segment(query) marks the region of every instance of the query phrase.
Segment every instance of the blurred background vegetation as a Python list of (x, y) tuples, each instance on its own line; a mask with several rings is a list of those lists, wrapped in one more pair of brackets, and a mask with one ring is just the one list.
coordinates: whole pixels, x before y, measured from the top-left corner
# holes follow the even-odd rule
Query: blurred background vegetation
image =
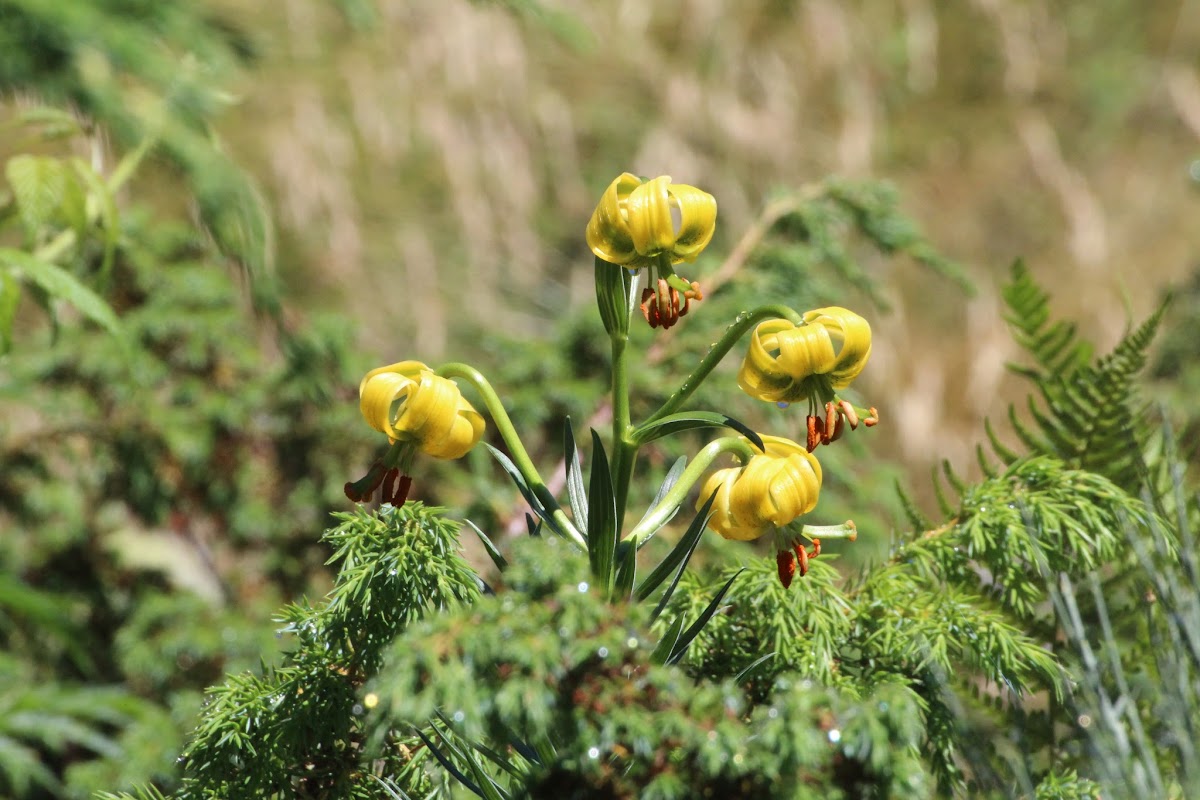
[[(875, 328), (873, 358), (859, 389), (884, 422), (854, 437), (821, 511), (832, 521), (854, 513), (863, 533), (859, 558), (880, 553), (898, 522), (890, 485), (898, 477), (930, 506), (929, 468), (944, 458), (970, 477), (984, 417), (999, 418), (1024, 389), (1003, 367), (1015, 354), (998, 289), (1018, 256), (1052, 295), (1053, 307), (1105, 351), (1158, 306), (1168, 286), (1180, 286), (1153, 369), (1187, 455), (1200, 435), (1193, 406), (1200, 252), (1200, 7), (1198, 2), (833, 2), (468, 2), (464, 0), (87, 0), (0, 0), (0, 162), (28, 154), (66, 164), (76, 157), (108, 181), (147, 143), (135, 173), (107, 193), (80, 179), (90, 219), (55, 263), (111, 304), (136, 346), (131, 357), (43, 285), (26, 286), (0, 378), (0, 792), (17, 796), (75, 796), (153, 778), (168, 786), (206, 685), (277, 650), (270, 615), (281, 603), (330, 585), (318, 534), (379, 446), (357, 420), (355, 385), (367, 367), (405, 358), (475, 362), (507, 397), (544, 463), (553, 464), (561, 414), (589, 421), (604, 383), (584, 225), (601, 190), (617, 173), (668, 174), (713, 193), (720, 203), (718, 238), (689, 277), (724, 281), (634, 379), (649, 398), (670, 388), (749, 292), (789, 293), (798, 307), (835, 303), (861, 309)], [(461, 508), (488, 529), (522, 521), (522, 509), (481, 454), (469, 467), (422, 476), (414, 495)], [(72, 225), (66, 189), (32, 213), (11, 170), (0, 200), (0, 246), (36, 253)], [(723, 261), (769, 208), (799, 196), (808, 216), (783, 215), (751, 259)], [(739, 417), (796, 436), (804, 412), (767, 409), (721, 394)], [(863, 230), (855, 207), (887, 210), (888, 230)]]

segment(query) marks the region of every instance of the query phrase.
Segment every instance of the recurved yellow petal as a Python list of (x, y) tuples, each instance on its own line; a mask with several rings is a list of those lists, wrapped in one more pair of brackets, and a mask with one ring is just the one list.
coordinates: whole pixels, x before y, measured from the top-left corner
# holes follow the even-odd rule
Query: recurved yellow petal
[(747, 540), (758, 538), (773, 526), (784, 526), (813, 509), (818, 501), (822, 475), (819, 461), (802, 446), (782, 437), (762, 436), (766, 451), (755, 455), (742, 467), (717, 470), (704, 484), (700, 497), (705, 499), (716, 490), (710, 527), (726, 539)]
[[(669, 256), (671, 264), (694, 260), (709, 242), (715, 229), (717, 206), (713, 196), (689, 185), (672, 185), (670, 176), (662, 176), (643, 182), (631, 173), (622, 173), (605, 191), (588, 224), (586, 234), (588, 245), (598, 257), (611, 263), (637, 268), (651, 264), (663, 254)], [(679, 224), (673, 218), (672, 209), (678, 212)]]
[(388, 436), (391, 441), (412, 442), (423, 452), (436, 458), (451, 459), (463, 456), (480, 440), (485, 427), (483, 419), (463, 396), (454, 382), (437, 375), (421, 362), (407, 361), (370, 371), (360, 385), (360, 407), (364, 417), (372, 427)]

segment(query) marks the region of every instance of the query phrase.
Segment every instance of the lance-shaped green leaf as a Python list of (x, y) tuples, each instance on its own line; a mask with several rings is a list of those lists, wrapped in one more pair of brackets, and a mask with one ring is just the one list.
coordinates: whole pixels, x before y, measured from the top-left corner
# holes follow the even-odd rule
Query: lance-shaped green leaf
[(637, 549), (631, 541), (620, 542), (617, 548), (616, 555), (618, 565), (612, 598), (626, 599), (631, 597), (636, 576)]
[[(424, 743), (429, 751), (444, 768), (457, 780), (470, 791), (480, 797), (485, 797), (483, 791), (440, 751), (433, 741), (418, 728), (414, 728), (414, 732)], [(432, 726), (434, 731), (445, 741), (445, 736), (441, 735), (436, 726)], [(453, 750), (453, 745), (447, 745)]]
[(532, 509), (553, 531), (562, 535), (561, 531), (553, 519), (551, 512), (547, 510), (528, 485), (519, 470), (508, 456), (487, 442), (482, 443), (509, 476)]
[(577, 526), (588, 518), (588, 509), (587, 496), (582, 475), (578, 451), (574, 437), (569, 416), (564, 423), (564, 462), (568, 497)]
[(698, 411), (691, 411), (671, 414), (638, 427), (633, 432), (631, 438), (639, 446), (659, 438), (686, 430), (714, 427), (722, 427), (731, 429), (744, 436), (761, 451), (765, 448), (759, 435), (743, 423), (727, 415), (716, 412)]
[(668, 628), (650, 655), (651, 663), (662, 665), (667, 663), (678, 641), (685, 621), (681, 615), (675, 619)]
[(598, 307), (606, 333), (623, 335), (628, 332), (632, 286), (632, 279), (627, 270), (597, 257), (595, 261), (595, 284)]
[(15, 318), (21, 295), (21, 287), (17, 277), (8, 271), (0, 270), (0, 355), (8, 353), (12, 346), (12, 335)]
[(765, 663), (776, 656), (776, 652), (770, 652), (758, 658), (738, 673), (734, 679), (734, 683), (740, 683), (746, 679), (756, 668)]
[(711, 517), (711, 510), (717, 493), (713, 492), (695, 516), (684, 534), (671, 551), (639, 585), (634, 595), (636, 600), (645, 601), (666, 578), (674, 573), (673, 579), (654, 612), (653, 617), (657, 617), (673, 592)]
[(619, 534), (619, 524), (616, 517), (616, 506), (608, 460), (599, 435), (592, 429), (593, 447), (589, 485), (589, 506), (587, 537), (588, 551), (593, 575), (605, 592), (610, 592), (613, 586), (615, 553)]
[(695, 622), (681, 634), (665, 664), (669, 665), (677, 663), (683, 656), (690, 645), (719, 608), (721, 602), (733, 583), (745, 568), (738, 570), (717, 593)]
[(54, 264), (42, 260), (28, 253), (8, 248), (0, 248), (0, 265), (7, 265), (11, 270), (10, 274), (15, 274), (44, 291), (49, 297), (66, 301), (75, 307), (85, 316), (101, 326), (117, 339), (124, 349), (128, 350), (129, 344), (120, 321), (110, 307), (104, 300), (66, 271)]
[(507, 568), (507, 562), (496, 546), (484, 532), (474, 523), (470, 519), (464, 520), (469, 527), (474, 531), (480, 540), (489, 556), (498, 569), (502, 571)]
[[(674, 463), (664, 479), (657, 492), (655, 497), (648, 507), (639, 524), (654, 511), (678, 481), (687, 466), (687, 460), (686, 456), (680, 456)], [(641, 549), (653, 536), (657, 531), (649, 533), (639, 544), (637, 548)], [(674, 511), (663, 523), (664, 527), (674, 516)]]
[(109, 279), (120, 235), (119, 211), (113, 194), (106, 183), (86, 162), (77, 158), (72, 160), (72, 166), (89, 190), (91, 198), (97, 205), (98, 214), (104, 228), (103, 255), (100, 271), (101, 286), (105, 285)]

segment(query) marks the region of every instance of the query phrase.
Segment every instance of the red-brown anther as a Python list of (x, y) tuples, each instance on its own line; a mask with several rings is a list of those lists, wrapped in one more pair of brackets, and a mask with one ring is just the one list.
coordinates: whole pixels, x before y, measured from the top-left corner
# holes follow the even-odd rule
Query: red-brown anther
[(785, 589), (789, 588), (793, 579), (796, 569), (796, 562), (795, 557), (792, 552), (784, 550), (777, 552), (777, 564), (779, 580)]
[(831, 401), (826, 404), (826, 417), (824, 423), (824, 427), (821, 438), (821, 443), (827, 445), (841, 437), (844, 429), (844, 420), (837, 406)]
[(412, 480), (411, 476), (405, 475), (401, 475), (398, 482), (397, 488), (390, 501), (393, 506), (398, 507), (403, 505), (406, 501), (412, 485)]
[(806, 448), (809, 453), (813, 452), (821, 440), (824, 435), (825, 429), (824, 423), (819, 416), (812, 415), (807, 416), (807, 435)]
[[(659, 323), (658, 310), (656, 296), (653, 289), (646, 287), (642, 292), (640, 307), (643, 316), (652, 328), (657, 328)], [(655, 302), (651, 302), (652, 298)]]
[(394, 494), (396, 481), (400, 474), (398, 468), (391, 468), (386, 471), (382, 484), (381, 497), (381, 502), (389, 502)]
[(819, 556), (821, 552), (821, 542), (819, 538), (813, 538), (812, 541), (813, 546), (813, 550), (810, 554), (810, 557), (815, 558)]
[(385, 478), (385, 470), (377, 460), (371, 467), (366, 475), (357, 481), (347, 482), (344, 486), (344, 494), (353, 502), (367, 502)]
[(869, 408), (870, 416), (863, 420), (863, 424), (867, 427), (872, 427), (879, 423), (878, 413), (875, 407)]

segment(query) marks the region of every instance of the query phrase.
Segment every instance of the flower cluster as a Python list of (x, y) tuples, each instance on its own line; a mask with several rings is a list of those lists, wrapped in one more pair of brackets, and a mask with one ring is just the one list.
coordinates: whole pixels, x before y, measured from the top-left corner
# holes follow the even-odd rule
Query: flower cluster
[[(370, 371), (360, 385), (360, 408), (368, 424), (388, 437), (392, 449), (361, 480), (346, 485), (346, 494), (355, 501), (369, 500), (380, 486), (382, 501), (402, 505), (411, 486), (410, 467), (418, 452), (439, 459), (461, 458), (481, 440), (485, 423), (449, 376), (467, 380), (480, 395), (512, 458), (501, 457), (544, 522), (592, 555), (598, 580), (613, 586), (612, 549), (622, 537), (620, 528), (638, 449), (654, 432), (677, 424), (693, 428), (697, 417), (678, 410), (738, 339), (749, 333), (749, 346), (736, 381), (750, 397), (784, 406), (801, 401), (809, 403), (806, 444), (764, 434), (757, 439), (727, 437), (712, 443), (687, 469), (628, 536), (635, 547), (670, 519), (692, 488), (703, 479), (700, 508), (711, 502), (708, 526), (724, 538), (746, 541), (774, 534), (780, 579), (786, 587), (821, 551), (820, 536), (855, 538), (853, 523), (822, 527), (796, 524), (818, 504), (823, 472), (813, 450), (838, 439), (846, 429), (877, 424), (877, 410), (858, 408), (838, 395), (860, 375), (871, 354), (871, 327), (864, 318), (842, 307), (825, 307), (799, 314), (783, 305), (767, 305), (742, 315), (711, 348), (696, 372), (640, 427), (630, 419), (626, 357), (628, 324), (641, 271), (647, 270), (648, 286), (641, 291), (640, 308), (651, 328), (670, 328), (688, 313), (691, 301), (703, 299), (700, 285), (675, 275), (674, 266), (695, 261), (713, 238), (718, 207), (712, 195), (662, 176), (647, 181), (625, 172), (608, 185), (586, 228), (586, 241), (596, 256), (597, 300), (613, 349), (613, 459), (599, 458), (592, 469), (609, 469), (608, 481), (592, 476), (592, 485), (608, 488), (593, 501), (613, 504), (613, 515), (564, 514), (525, 451), (497, 394), (478, 371), (464, 364), (448, 364), (435, 371), (420, 361), (404, 361)], [(704, 475), (720, 453), (733, 453), (741, 463)], [(602, 530), (587, 530), (605, 520), (617, 522)], [(729, 419), (705, 411), (718, 424)]]

